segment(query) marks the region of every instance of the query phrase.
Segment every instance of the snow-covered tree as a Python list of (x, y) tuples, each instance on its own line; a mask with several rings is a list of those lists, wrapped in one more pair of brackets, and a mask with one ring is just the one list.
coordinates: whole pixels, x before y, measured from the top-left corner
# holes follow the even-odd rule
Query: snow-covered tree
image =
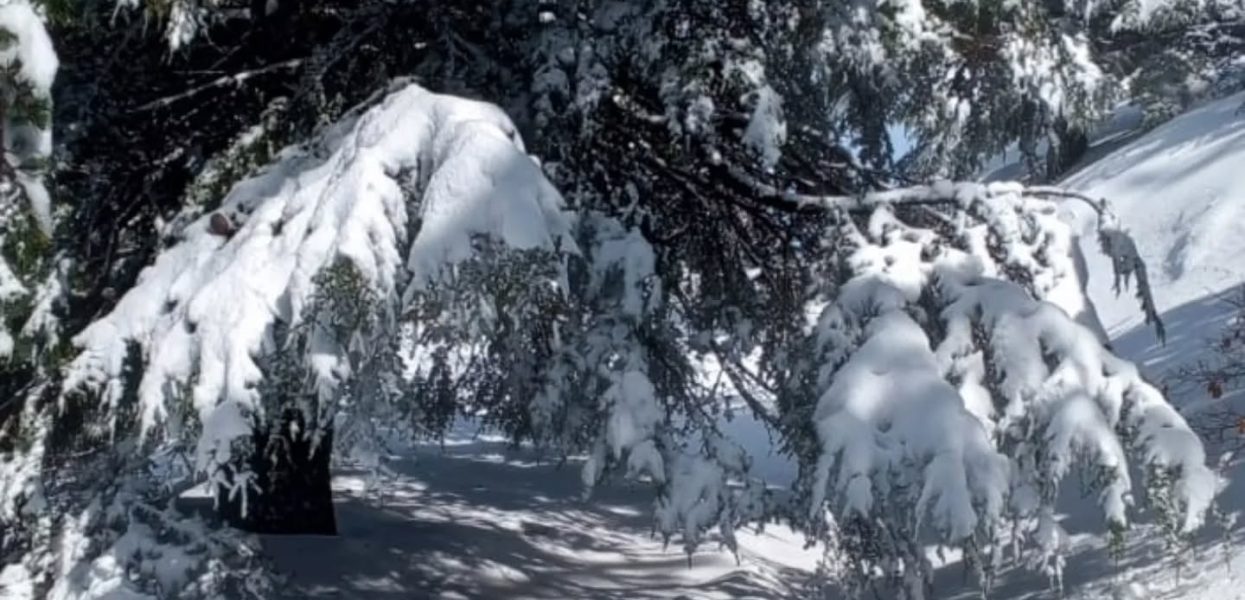
[(1240, 89), (1245, 83), (1245, 73), (1239, 63), (1245, 29), (1245, 5), (1238, 0), (1217, 0), (1192, 3), (1138, 30), (1123, 32), (1102, 44), (1103, 61), (1124, 76), (1129, 98), (1143, 109), (1148, 123), (1159, 123), (1174, 116), (1197, 101), (1227, 95)]
[[(332, 460), (372, 461), (389, 444), (440, 435), (460, 413), (557, 454), (582, 457), (585, 490), (618, 475), (654, 484), (656, 531), (693, 552), (714, 535), (731, 547), (736, 528), (782, 518), (827, 547), (850, 591), (886, 586), (904, 597), (921, 597), (931, 573), (921, 548), (928, 542), (963, 548), (985, 586), (1006, 558), (1000, 542), (1013, 541), (1012, 557), (1060, 576), (1062, 535), (1052, 516), (1059, 485), (1076, 470), (1090, 482), (1114, 531), (1129, 524), (1137, 486), (1175, 537), (1200, 525), (1216, 487), (1195, 435), (1135, 369), (1106, 350), (1087, 301), (1073, 233), (1057, 214), (1060, 203), (1085, 201), (1063, 190), (968, 184), (906, 185), (891, 172), (886, 126), (903, 122), (919, 135), (913, 174), (961, 174), (1009, 142), (1027, 146), (1085, 125), (1116, 85), (1097, 62), (1089, 36), (1102, 18), (1134, 29), (1164, 14), (1170, 3), (707, 2), (267, 2), (165, 1), (89, 8), (62, 24), (66, 70), (58, 103), (65, 233), (39, 263), (49, 307), (59, 301), (66, 319), (41, 343), (55, 350), (19, 386), (21, 412), (0, 435), (2, 588), (75, 599), (117, 589), (150, 596), (262, 596), (270, 578), (260, 557), (222, 550), (252, 539), (177, 515), (169, 501), (190, 485), (208, 482), (221, 517), (252, 531), (334, 530), (328, 476)], [(771, 428), (802, 474), (790, 493), (773, 493), (749, 474), (749, 456), (718, 430), (737, 399)], [(1134, 279), (1143, 312), (1161, 328), (1136, 249), (1102, 204), (1089, 200), (1101, 214), (1099, 237), (1122, 282)], [(166, 25), (163, 39), (143, 15)]]
[(931, 575), (923, 547), (930, 542), (961, 546), (986, 589), (1005, 556), (1002, 531), (1013, 535), (1013, 559), (1036, 562), (1059, 585), (1064, 535), (1053, 517), (1056, 494), (1064, 477), (1077, 470), (1097, 496), (1106, 522), (1116, 532), (1126, 527), (1133, 498), (1130, 464), (1145, 472), (1146, 499), (1163, 499), (1176, 534), (1198, 528), (1217, 489), (1198, 438), (1134, 366), (1109, 354), (1093, 330), (1079, 323), (1056, 303), (1060, 288), (1076, 277), (1070, 258), (1070, 240), (1044, 190), (995, 185), (929, 189), (932, 201), (957, 204), (956, 211), (930, 210), (919, 197), (874, 206), (854, 218), (844, 210), (836, 232), (839, 243), (833, 258), (844, 274), (824, 295), (824, 309), (809, 330), (809, 354), (791, 371), (795, 396), (783, 421), (807, 431), (798, 498), (808, 528), (838, 538), (849, 588), (863, 594), (883, 579), (892, 578), (902, 597), (921, 598)]
[[(43, 177), (51, 150), (51, 88), (58, 64), (52, 45), (36, 7), (24, 1), (0, 5), (0, 125), (3, 129), (4, 156), (0, 163), (0, 449), (32, 454), (38, 454), (37, 442), (22, 437), (23, 429), (34, 426), (25, 409), (32, 388), (38, 388), (46, 373), (43, 355), (47, 338), (57, 333), (51, 305), (56, 298), (57, 277), (52, 258), (53, 215)], [(8, 522), (17, 517), (18, 506), (37, 484), (37, 463), (20, 459), (0, 461), (0, 520)], [(0, 550), (9, 551), (13, 542), (8, 535), (0, 535)]]
[[(32, 347), (46, 323), (46, 276), (52, 271), (50, 247), (53, 221), (49, 195), (43, 181), (51, 150), (51, 87), (58, 65), (50, 40), (34, 7), (25, 2), (14, 2), (0, 7), (0, 113), (5, 155), (0, 164), (0, 316), (0, 359), (10, 364), (29, 364), (36, 349)], [(3, 371), (14, 377), (21, 377), (12, 366)]]

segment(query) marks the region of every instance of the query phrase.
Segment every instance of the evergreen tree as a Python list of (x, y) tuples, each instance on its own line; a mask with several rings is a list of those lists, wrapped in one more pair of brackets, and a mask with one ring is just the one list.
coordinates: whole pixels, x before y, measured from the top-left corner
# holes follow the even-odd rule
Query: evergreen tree
[[(1140, 30), (1181, 3), (853, 2), (399, 2), (229, 2), (162, 0), (137, 8), (85, 2), (53, 27), (65, 66), (56, 107), (62, 216), (54, 219), (35, 178), (11, 167), (11, 211), (33, 241), (59, 235), (32, 263), (5, 229), (5, 257), (32, 309), (4, 330), (40, 332), (56, 359), (8, 363), (26, 370), (0, 384), (22, 410), (0, 437), (0, 524), (37, 516), (0, 542), (7, 573), (25, 572), (32, 594), (81, 591), (120, 572), (154, 573), (174, 553), (205, 557), (168, 576), (120, 580), (136, 594), (262, 596), (269, 579), (261, 559), (220, 550), (249, 540), (235, 531), (188, 524), (165, 504), (179, 490), (206, 479), (226, 520), (253, 531), (332, 530), (329, 460), (368, 460), (388, 441), (439, 436), (459, 413), (561, 455), (583, 455), (586, 489), (614, 475), (644, 476), (655, 484), (657, 531), (694, 552), (715, 527), (729, 546), (742, 524), (783, 518), (842, 558), (842, 580), (858, 593), (883, 585), (906, 597), (921, 598), (932, 572), (920, 548), (929, 541), (963, 548), (985, 587), (1000, 564), (1003, 531), (1057, 580), (1062, 558), (1052, 504), (1065, 474), (1082, 465), (1114, 530), (1127, 526), (1133, 466), (1177, 538), (1200, 525), (1216, 487), (1196, 436), (1132, 366), (1110, 354), (1090, 324), (1070, 229), (1055, 214), (1060, 203), (1088, 200), (1055, 189), (966, 184), (911, 185), (894, 173), (886, 129), (902, 122), (918, 135), (909, 176), (967, 176), (990, 154), (1018, 142), (1037, 168), (1039, 141), (1058, 143), (1083, 131), (1121, 85), (1099, 61), (1090, 35)], [(736, 397), (776, 433), (802, 474), (788, 496), (769, 495), (749, 473), (749, 457), (717, 430)], [(1142, 309), (1161, 331), (1140, 260), (1104, 205), (1090, 201), (1100, 213), (1100, 238), (1121, 279), (1135, 278)], [(22, 45), (44, 31), (35, 11), (21, 2), (30, 26), (13, 34)], [(46, 113), (49, 76), (27, 85)], [(716, 364), (725, 383), (709, 386), (697, 375)], [(48, 122), (26, 114), (42, 137)]]

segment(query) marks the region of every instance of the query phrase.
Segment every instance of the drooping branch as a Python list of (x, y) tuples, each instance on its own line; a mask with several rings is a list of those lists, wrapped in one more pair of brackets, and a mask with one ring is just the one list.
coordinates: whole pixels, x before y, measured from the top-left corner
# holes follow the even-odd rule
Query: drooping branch
[(1138, 251), (1135, 242), (1111, 209), (1107, 199), (1096, 200), (1082, 193), (1053, 186), (1024, 186), (1018, 183), (941, 182), (876, 191), (855, 195), (812, 195), (782, 190), (756, 179), (739, 167), (730, 166), (727, 171), (738, 182), (747, 186), (757, 197), (766, 199), (771, 207), (775, 200), (788, 204), (793, 211), (806, 211), (810, 209), (839, 210), (849, 212), (868, 212), (880, 206), (967, 206), (972, 203), (1006, 195), (1018, 195), (1022, 197), (1056, 201), (1073, 200), (1085, 203), (1096, 212), (1098, 240), (1104, 255), (1111, 259), (1115, 278), (1113, 288), (1117, 294), (1135, 282), (1137, 298), (1147, 324), (1152, 324), (1160, 342), (1165, 342), (1165, 328), (1154, 300), (1145, 263)]

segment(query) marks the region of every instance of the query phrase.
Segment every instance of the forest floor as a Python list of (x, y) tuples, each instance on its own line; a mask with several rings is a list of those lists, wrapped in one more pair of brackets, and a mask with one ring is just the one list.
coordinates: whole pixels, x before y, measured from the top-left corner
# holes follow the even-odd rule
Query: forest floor
[[(741, 533), (738, 557), (710, 542), (689, 558), (675, 539), (668, 547), (650, 534), (652, 491), (641, 484), (606, 486), (584, 501), (577, 463), (558, 465), (462, 427), (441, 446), (420, 447), (385, 462), (384, 473), (342, 472), (335, 478), (340, 535), (335, 537), (270, 537), (264, 540), (279, 569), (289, 576), (289, 598), (560, 598), (801, 598), (822, 554), (783, 526)], [(1140, 363), (1150, 379), (1161, 380), (1205, 351), (1234, 312), (1224, 298), (1245, 283), (1245, 116), (1240, 112), (1245, 93), (1199, 107), (1130, 141), (1114, 135), (1112, 150), (1070, 176), (1064, 185), (1095, 197), (1106, 197), (1137, 240), (1169, 333), (1163, 345), (1143, 323), (1131, 293), (1114, 294), (1109, 263), (1098, 253), (1090, 215), (1078, 208), (1069, 214), (1087, 229), (1083, 239), (1090, 270), (1089, 292), (1118, 352)], [(1226, 486), (1219, 503), (1227, 517), (1204, 529), (1191, 549), (1171, 551), (1153, 527), (1139, 524), (1128, 532), (1122, 555), (1109, 556), (1096, 507), (1069, 481), (1060, 505), (1070, 551), (1063, 579), (1065, 598), (1229, 600), (1245, 597), (1245, 534), (1234, 517), (1245, 509), (1245, 468), (1235, 459), (1222, 463)], [(760, 425), (742, 418), (728, 428), (741, 442), (761, 453), (756, 462), (758, 473), (779, 487), (791, 481), (793, 466), (782, 457), (767, 454), (768, 435)], [(1023, 565), (1006, 565), (989, 598), (1058, 598), (1047, 575)], [(933, 598), (978, 599), (980, 591), (953, 551), (941, 556), (931, 547), (930, 557), (939, 566)], [(1242, 401), (1240, 393), (1211, 401), (1203, 390), (1174, 385), (1171, 396), (1193, 421), (1205, 408)], [(1214, 443), (1207, 448), (1213, 462), (1228, 448)]]

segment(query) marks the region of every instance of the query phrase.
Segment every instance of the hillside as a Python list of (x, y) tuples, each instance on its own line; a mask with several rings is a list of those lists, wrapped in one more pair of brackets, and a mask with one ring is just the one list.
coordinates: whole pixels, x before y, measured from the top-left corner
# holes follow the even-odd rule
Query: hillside
[[(1189, 361), (1206, 348), (1206, 339), (1220, 329), (1232, 309), (1223, 299), (1245, 280), (1245, 146), (1245, 113), (1240, 112), (1245, 94), (1239, 94), (1198, 107), (1138, 138), (1105, 157), (1080, 169), (1062, 182), (1066, 187), (1110, 200), (1116, 213), (1135, 237), (1140, 255), (1147, 262), (1157, 304), (1170, 331), (1166, 344), (1159, 344), (1143, 325), (1130, 293), (1114, 293), (1109, 262), (1102, 258), (1092, 235), (1093, 217), (1082, 207), (1073, 207), (1086, 235), (1081, 239), (1091, 274), (1088, 289), (1102, 322), (1115, 341), (1118, 349), (1128, 358), (1139, 361), (1154, 379)], [(1200, 399), (1185, 389), (1175, 400), (1183, 404)]]

